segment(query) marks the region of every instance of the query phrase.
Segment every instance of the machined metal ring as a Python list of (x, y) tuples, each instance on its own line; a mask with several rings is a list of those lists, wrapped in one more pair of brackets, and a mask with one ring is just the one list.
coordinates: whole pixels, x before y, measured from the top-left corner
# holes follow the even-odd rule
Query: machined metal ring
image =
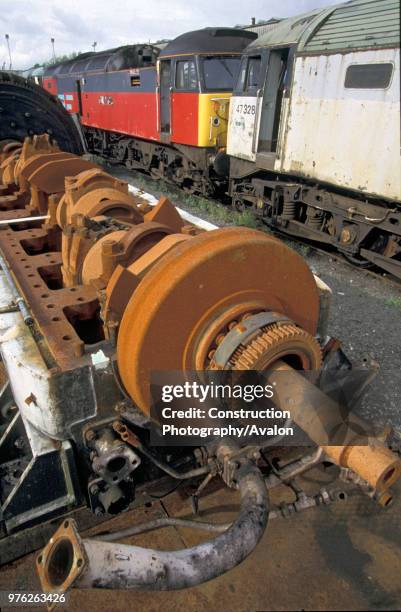
[(226, 369), (228, 362), (240, 345), (245, 344), (248, 339), (255, 333), (263, 328), (274, 323), (285, 322), (290, 322), (289, 318), (282, 314), (274, 312), (261, 312), (247, 318), (231, 329), (217, 348), (214, 354), (209, 367), (214, 370), (222, 370)]

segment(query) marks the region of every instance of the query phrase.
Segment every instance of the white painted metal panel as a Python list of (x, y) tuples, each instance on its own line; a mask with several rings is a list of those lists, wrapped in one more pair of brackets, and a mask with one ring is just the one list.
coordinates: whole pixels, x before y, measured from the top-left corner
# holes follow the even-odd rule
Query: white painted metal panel
[(255, 161), (255, 133), (256, 129), (255, 125), (258, 121), (259, 98), (255, 97), (248, 97), (232, 96), (230, 103), (230, 107), (228, 128), (227, 141), (227, 154), (243, 159), (251, 161)]
[[(31, 446), (36, 448), (37, 454), (47, 449), (48, 442), (47, 437), (58, 439), (65, 439), (71, 436), (70, 428), (74, 420), (74, 414), (70, 414), (70, 410), (64, 410), (59, 398), (54, 392), (52, 385), (52, 372), (48, 369), (37, 344), (18, 310), (17, 312), (0, 313), (0, 351), (2, 359), (6, 368), (15, 402), (25, 423)], [(4, 274), (0, 271), (0, 307), (3, 311), (12, 303), (13, 297)], [(88, 406), (87, 414), (80, 416), (76, 421), (93, 416), (96, 412), (90, 412), (92, 406)], [(30, 431), (40, 432), (44, 437), (36, 435), (35, 439), (30, 435)], [(27, 422), (32, 426), (32, 430), (27, 426)]]
[[(400, 58), (399, 49), (382, 49), (330, 55), (299, 57), (296, 61), (289, 113), (286, 129), (282, 131), (280, 147), (282, 154), (275, 167), (279, 171), (293, 173), (348, 188), (401, 201), (400, 126)], [(346, 70), (353, 63), (394, 62), (392, 81), (387, 89), (346, 89), (344, 85)]]

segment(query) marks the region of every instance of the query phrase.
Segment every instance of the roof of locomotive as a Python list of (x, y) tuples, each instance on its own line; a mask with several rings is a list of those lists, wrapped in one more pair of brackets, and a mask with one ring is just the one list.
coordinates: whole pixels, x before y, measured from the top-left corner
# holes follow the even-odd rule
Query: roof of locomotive
[(283, 20), (273, 28), (248, 45), (247, 52), (254, 52), (255, 48), (298, 44), (298, 50), (306, 53), (327, 52), (358, 48), (382, 46), (399, 46), (400, 13), (398, 0), (350, 0), (346, 2), (322, 9), (318, 9)]
[(160, 57), (172, 56), (186, 54), (209, 53), (219, 53), (242, 52), (249, 43), (257, 38), (257, 33), (237, 28), (231, 28), (219, 27), (213, 28), (209, 27), (204, 29), (188, 32), (181, 35), (169, 42), (161, 52)]
[(71, 60), (67, 60), (47, 67), (44, 72), (44, 76), (57, 76), (66, 74), (87, 72), (90, 71), (111, 71), (154, 65), (159, 54), (160, 50), (154, 46), (149, 44), (136, 44), (123, 46), (99, 52), (89, 52), (81, 54)]
[(255, 48), (288, 45), (297, 43), (300, 39), (302, 35), (311, 23), (324, 11), (321, 9), (315, 9), (315, 10), (284, 19), (280, 22), (272, 29), (263, 34), (249, 45), (247, 49), (251, 52), (255, 50)]

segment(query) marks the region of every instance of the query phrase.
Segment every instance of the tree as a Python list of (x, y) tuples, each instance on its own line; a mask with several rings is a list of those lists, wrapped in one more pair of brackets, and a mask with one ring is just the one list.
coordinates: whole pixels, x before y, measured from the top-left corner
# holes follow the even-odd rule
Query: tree
[(45, 68), (59, 63), (77, 58), (81, 53), (80, 51), (78, 52), (73, 51), (69, 54), (58, 56), (54, 58), (52, 58), (46, 62), (43, 62), (42, 66)]

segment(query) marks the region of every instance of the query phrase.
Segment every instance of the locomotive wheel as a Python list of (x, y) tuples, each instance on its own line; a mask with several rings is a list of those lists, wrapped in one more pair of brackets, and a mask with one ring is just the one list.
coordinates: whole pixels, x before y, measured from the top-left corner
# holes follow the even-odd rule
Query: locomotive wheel
[[(384, 235), (378, 235), (374, 241), (371, 241), (369, 245), (364, 246), (369, 249), (382, 255), (391, 256), (391, 242), (388, 236)], [(341, 250), (343, 257), (352, 264), (362, 269), (371, 269), (375, 267), (374, 263), (364, 258), (359, 255), (351, 255)]]
[(247, 208), (243, 200), (233, 199), (232, 202), (232, 208), (237, 212), (244, 212)]
[(313, 275), (305, 262), (297, 253), (275, 238), (249, 228), (225, 228), (201, 234), (179, 245), (159, 261), (140, 283), (125, 309), (118, 335), (117, 354), (120, 376), (130, 396), (143, 412), (149, 413), (150, 399), (149, 385), (151, 372), (163, 370), (187, 371), (196, 369), (196, 355), (202, 340), (218, 320), (222, 323), (226, 312), (232, 318), (234, 311), (238, 315), (254, 310), (273, 310), (282, 313), (312, 335), (316, 333), (319, 311), (319, 295)]
[(55, 139), (62, 150), (80, 155), (83, 151), (79, 134), (71, 117), (58, 100), (49, 93), (31, 81), (18, 76), (12, 73), (0, 72), (0, 106), (1, 110), (0, 133), (0, 140), (12, 139), (22, 142), (26, 136), (37, 134), (48, 133)]

